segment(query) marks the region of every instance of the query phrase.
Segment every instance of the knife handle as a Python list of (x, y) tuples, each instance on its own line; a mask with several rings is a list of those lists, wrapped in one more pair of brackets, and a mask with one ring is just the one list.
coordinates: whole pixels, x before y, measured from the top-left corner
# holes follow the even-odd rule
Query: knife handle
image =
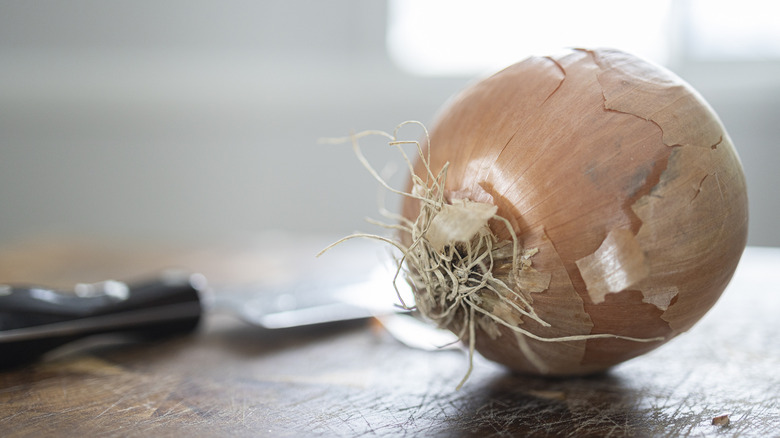
[(74, 294), (38, 287), (0, 285), (0, 367), (16, 366), (36, 359), (46, 352), (65, 344), (91, 335), (111, 333), (126, 333), (151, 338), (157, 338), (191, 331), (198, 325), (202, 312), (199, 293), (204, 283), (203, 277), (198, 275), (168, 274), (154, 280), (130, 286), (116, 281), (109, 281), (88, 285), (78, 285)]

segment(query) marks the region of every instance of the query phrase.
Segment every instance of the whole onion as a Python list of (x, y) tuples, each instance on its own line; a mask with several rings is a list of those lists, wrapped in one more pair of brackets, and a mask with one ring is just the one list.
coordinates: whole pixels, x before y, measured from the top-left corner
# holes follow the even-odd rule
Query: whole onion
[(455, 332), (482, 355), (519, 372), (552, 375), (578, 375), (597, 372), (648, 351), (687, 330), (712, 307), (732, 277), (746, 243), (748, 217), (746, 187), (741, 164), (731, 140), (713, 110), (690, 86), (668, 71), (619, 50), (573, 50), (559, 57), (531, 57), (467, 88), (443, 108), (414, 165), (413, 184), (403, 202), (400, 241), (395, 244), (404, 251), (403, 267), (413, 288), (417, 308), (436, 323)]

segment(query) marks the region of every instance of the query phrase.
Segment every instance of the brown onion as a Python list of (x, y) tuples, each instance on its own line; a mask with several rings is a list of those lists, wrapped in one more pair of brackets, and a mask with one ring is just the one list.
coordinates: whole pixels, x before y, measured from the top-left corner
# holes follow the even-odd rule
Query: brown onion
[(730, 280), (747, 241), (747, 193), (741, 163), (727, 133), (712, 109), (690, 86), (668, 71), (620, 51), (605, 50), (576, 50), (559, 57), (536, 57), (520, 62), (466, 89), (444, 107), (413, 169), (414, 184), (402, 207), (400, 247), (420, 312), (459, 335), (484, 356), (517, 371), (550, 375), (577, 375), (597, 372), (653, 349), (690, 328), (714, 304)]

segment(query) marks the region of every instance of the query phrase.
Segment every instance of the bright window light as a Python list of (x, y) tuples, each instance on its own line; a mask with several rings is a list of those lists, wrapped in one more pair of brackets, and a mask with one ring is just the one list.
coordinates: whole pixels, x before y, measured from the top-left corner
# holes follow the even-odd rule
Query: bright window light
[(780, 55), (780, 3), (763, 0), (741, 0), (737, 2), (730, 0), (690, 0), (690, 9), (688, 15), (689, 26), (687, 26), (690, 56), (695, 59), (718, 60), (777, 59)]
[(540, 1), (484, 0), (478, 1), (452, 0), (390, 0), (388, 36), (387, 42), (390, 55), (401, 68), (413, 74), (429, 76), (446, 76), (483, 74), (506, 66), (532, 55), (546, 55), (573, 47), (612, 47), (627, 51), (659, 63), (664, 63), (668, 55), (669, 39), (668, 17), (671, 0), (648, 1), (614, 0), (554, 0)]

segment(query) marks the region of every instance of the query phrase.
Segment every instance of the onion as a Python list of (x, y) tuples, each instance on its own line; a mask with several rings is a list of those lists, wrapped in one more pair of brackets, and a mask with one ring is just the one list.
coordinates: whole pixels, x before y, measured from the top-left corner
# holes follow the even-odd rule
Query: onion
[(414, 290), (416, 306), (422, 314), (459, 335), (475, 351), (518, 372), (559, 376), (595, 373), (646, 352), (686, 331), (712, 307), (730, 281), (747, 241), (747, 192), (741, 164), (730, 138), (713, 110), (691, 87), (669, 71), (617, 50), (575, 50), (557, 57), (531, 57), (467, 88), (447, 104), (420, 148), (412, 174), (413, 184), (403, 201), (399, 240), (391, 242), (403, 251), (402, 268)]

